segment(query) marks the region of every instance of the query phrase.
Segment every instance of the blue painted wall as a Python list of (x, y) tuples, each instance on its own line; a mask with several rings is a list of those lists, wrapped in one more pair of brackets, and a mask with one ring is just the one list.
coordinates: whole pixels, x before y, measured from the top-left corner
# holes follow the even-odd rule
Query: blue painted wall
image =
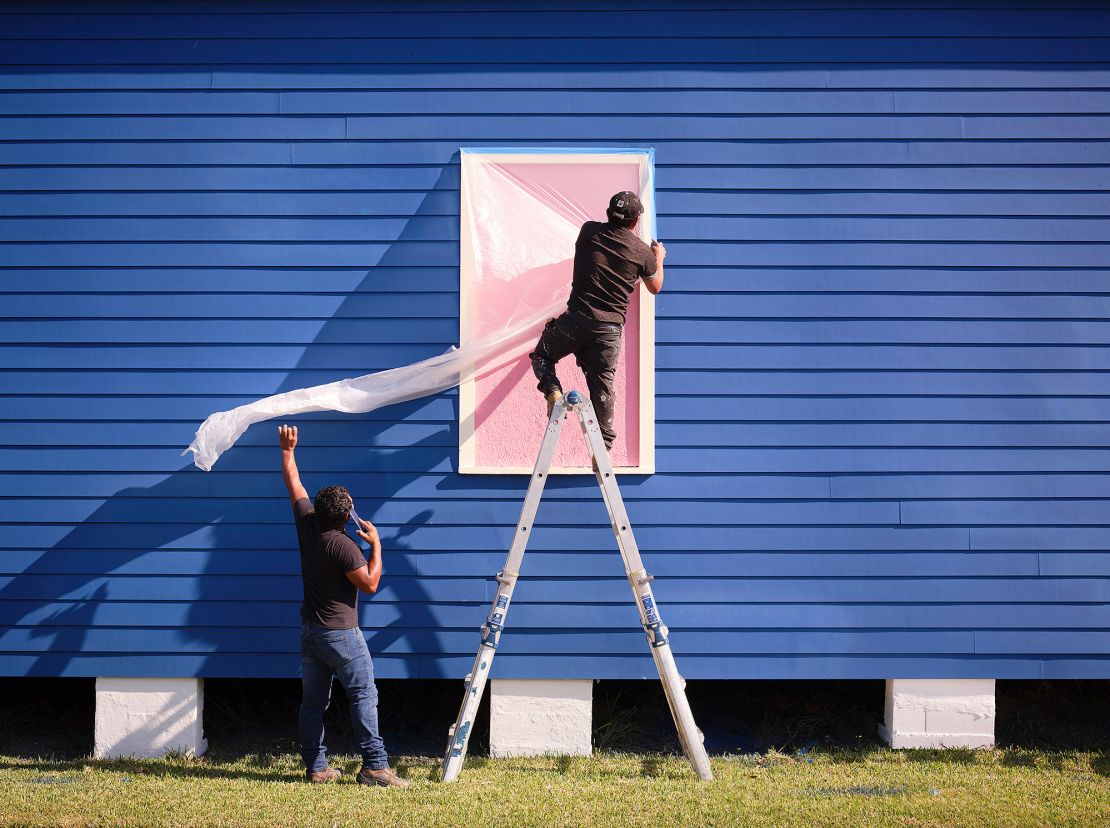
[[(0, 609), (0, 674), (296, 676), (298, 565), (271, 426), (257, 427), (206, 476), (178, 456), (202, 417), (262, 395), (406, 363), (440, 352), (457, 337), (458, 146), (490, 144), (655, 146), (661, 235), (669, 247), (667, 290), (658, 303), (658, 474), (623, 483), (684, 673), (692, 677), (1110, 677), (1110, 636), (1110, 10), (1096, 2), (855, 3), (700, 2), (695, 11), (669, 2), (424, 3), (8, 3), (0, 17)], [(518, 512), (522, 479), (458, 476), (455, 396), (451, 394), (367, 415), (303, 417), (300, 459), (309, 487), (344, 481), (386, 537), (386, 585), (361, 611), (380, 676), (463, 676)], [(653, 673), (600, 500), (588, 481), (555, 480), (550, 485), (496, 670), (497, 676), (634, 677)]]

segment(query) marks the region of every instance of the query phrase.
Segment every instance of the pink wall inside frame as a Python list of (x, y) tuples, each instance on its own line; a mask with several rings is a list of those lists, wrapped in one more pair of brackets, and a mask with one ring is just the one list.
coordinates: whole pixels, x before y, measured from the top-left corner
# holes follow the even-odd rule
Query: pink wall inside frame
[[(479, 369), (475, 383), (474, 438), (474, 466), (480, 468), (532, 468), (546, 422), (544, 399), (538, 391), (527, 355), (514, 363), (485, 374)], [(595, 220), (605, 220), (605, 210), (612, 194), (623, 190), (640, 191), (640, 167), (636, 155), (617, 160), (612, 163), (508, 163), (514, 176), (549, 187), (590, 210)], [(471, 314), (472, 335), (479, 336), (502, 325), (513, 308), (551, 294), (552, 282), (566, 286), (568, 296), (574, 251), (571, 246), (564, 261), (524, 274), (508, 284), (492, 280), (471, 285), (469, 307), (462, 311)], [(614, 466), (637, 466), (640, 462), (640, 393), (639, 356), (640, 351), (639, 298), (643, 287), (637, 287), (630, 300), (615, 384), (616, 414), (614, 422), (617, 438), (610, 455)], [(564, 428), (553, 466), (589, 468), (588, 454), (575, 419)], [(558, 374), (565, 391), (576, 389), (588, 394), (585, 380), (572, 355), (558, 363)], [(528, 234), (529, 228), (515, 225), (511, 216), (505, 216), (497, 232)]]

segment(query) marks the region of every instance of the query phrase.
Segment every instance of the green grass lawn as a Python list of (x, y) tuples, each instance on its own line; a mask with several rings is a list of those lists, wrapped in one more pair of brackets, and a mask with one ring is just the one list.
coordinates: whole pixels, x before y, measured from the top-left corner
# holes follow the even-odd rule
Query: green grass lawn
[(333, 759), (349, 776), (341, 783), (315, 787), (302, 783), (299, 759), (293, 754), (113, 761), (0, 758), (0, 822), (6, 825), (162, 825), (185, 826), (253, 825), (498, 826), (749, 826), (1110, 826), (1110, 754), (1098, 752), (1011, 749), (988, 751), (894, 751), (867, 747), (713, 757), (715, 782), (698, 783), (683, 759), (660, 755), (600, 754), (592, 758), (470, 759), (457, 784), (438, 783), (439, 761), (425, 757), (397, 759), (400, 772), (416, 782), (409, 790), (366, 789), (350, 781), (358, 760), (350, 755)]

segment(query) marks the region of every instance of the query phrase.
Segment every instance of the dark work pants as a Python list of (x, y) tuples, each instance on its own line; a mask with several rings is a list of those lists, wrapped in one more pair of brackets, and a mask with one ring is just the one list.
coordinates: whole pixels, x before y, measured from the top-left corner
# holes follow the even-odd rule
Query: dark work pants
[(614, 412), (613, 390), (617, 360), (620, 354), (622, 326), (594, 321), (565, 311), (560, 317), (548, 321), (534, 351), (530, 354), (533, 370), (539, 382), (537, 387), (545, 396), (555, 389), (563, 390), (556, 372), (556, 363), (569, 354), (573, 354), (586, 379), (590, 398), (594, 406), (606, 447), (610, 449), (615, 438), (613, 426)]

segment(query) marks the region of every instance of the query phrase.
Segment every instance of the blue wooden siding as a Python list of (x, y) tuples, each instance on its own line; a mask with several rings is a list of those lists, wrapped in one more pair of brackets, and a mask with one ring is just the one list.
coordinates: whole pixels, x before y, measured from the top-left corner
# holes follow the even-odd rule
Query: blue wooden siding
[[(661, 235), (670, 248), (667, 289), (658, 302), (658, 475), (624, 480), (629, 509), (688, 677), (1110, 677), (1110, 9), (1097, 2), (773, 2), (676, 2), (154, 3), (8, 3), (0, 23), (0, 674), (296, 676), (297, 561), (271, 426), (258, 426), (206, 476), (178, 456), (202, 417), (262, 395), (406, 363), (441, 352), (457, 334), (458, 146), (490, 144), (655, 146)], [(463, 676), (519, 509), (522, 479), (457, 476), (456, 399), (448, 394), (367, 415), (302, 417), (301, 465), (309, 488), (342, 480), (385, 535), (387, 573), (382, 591), (361, 609), (380, 676)], [(653, 674), (601, 503), (588, 480), (553, 480), (512, 611), (496, 675), (617, 678)]]

